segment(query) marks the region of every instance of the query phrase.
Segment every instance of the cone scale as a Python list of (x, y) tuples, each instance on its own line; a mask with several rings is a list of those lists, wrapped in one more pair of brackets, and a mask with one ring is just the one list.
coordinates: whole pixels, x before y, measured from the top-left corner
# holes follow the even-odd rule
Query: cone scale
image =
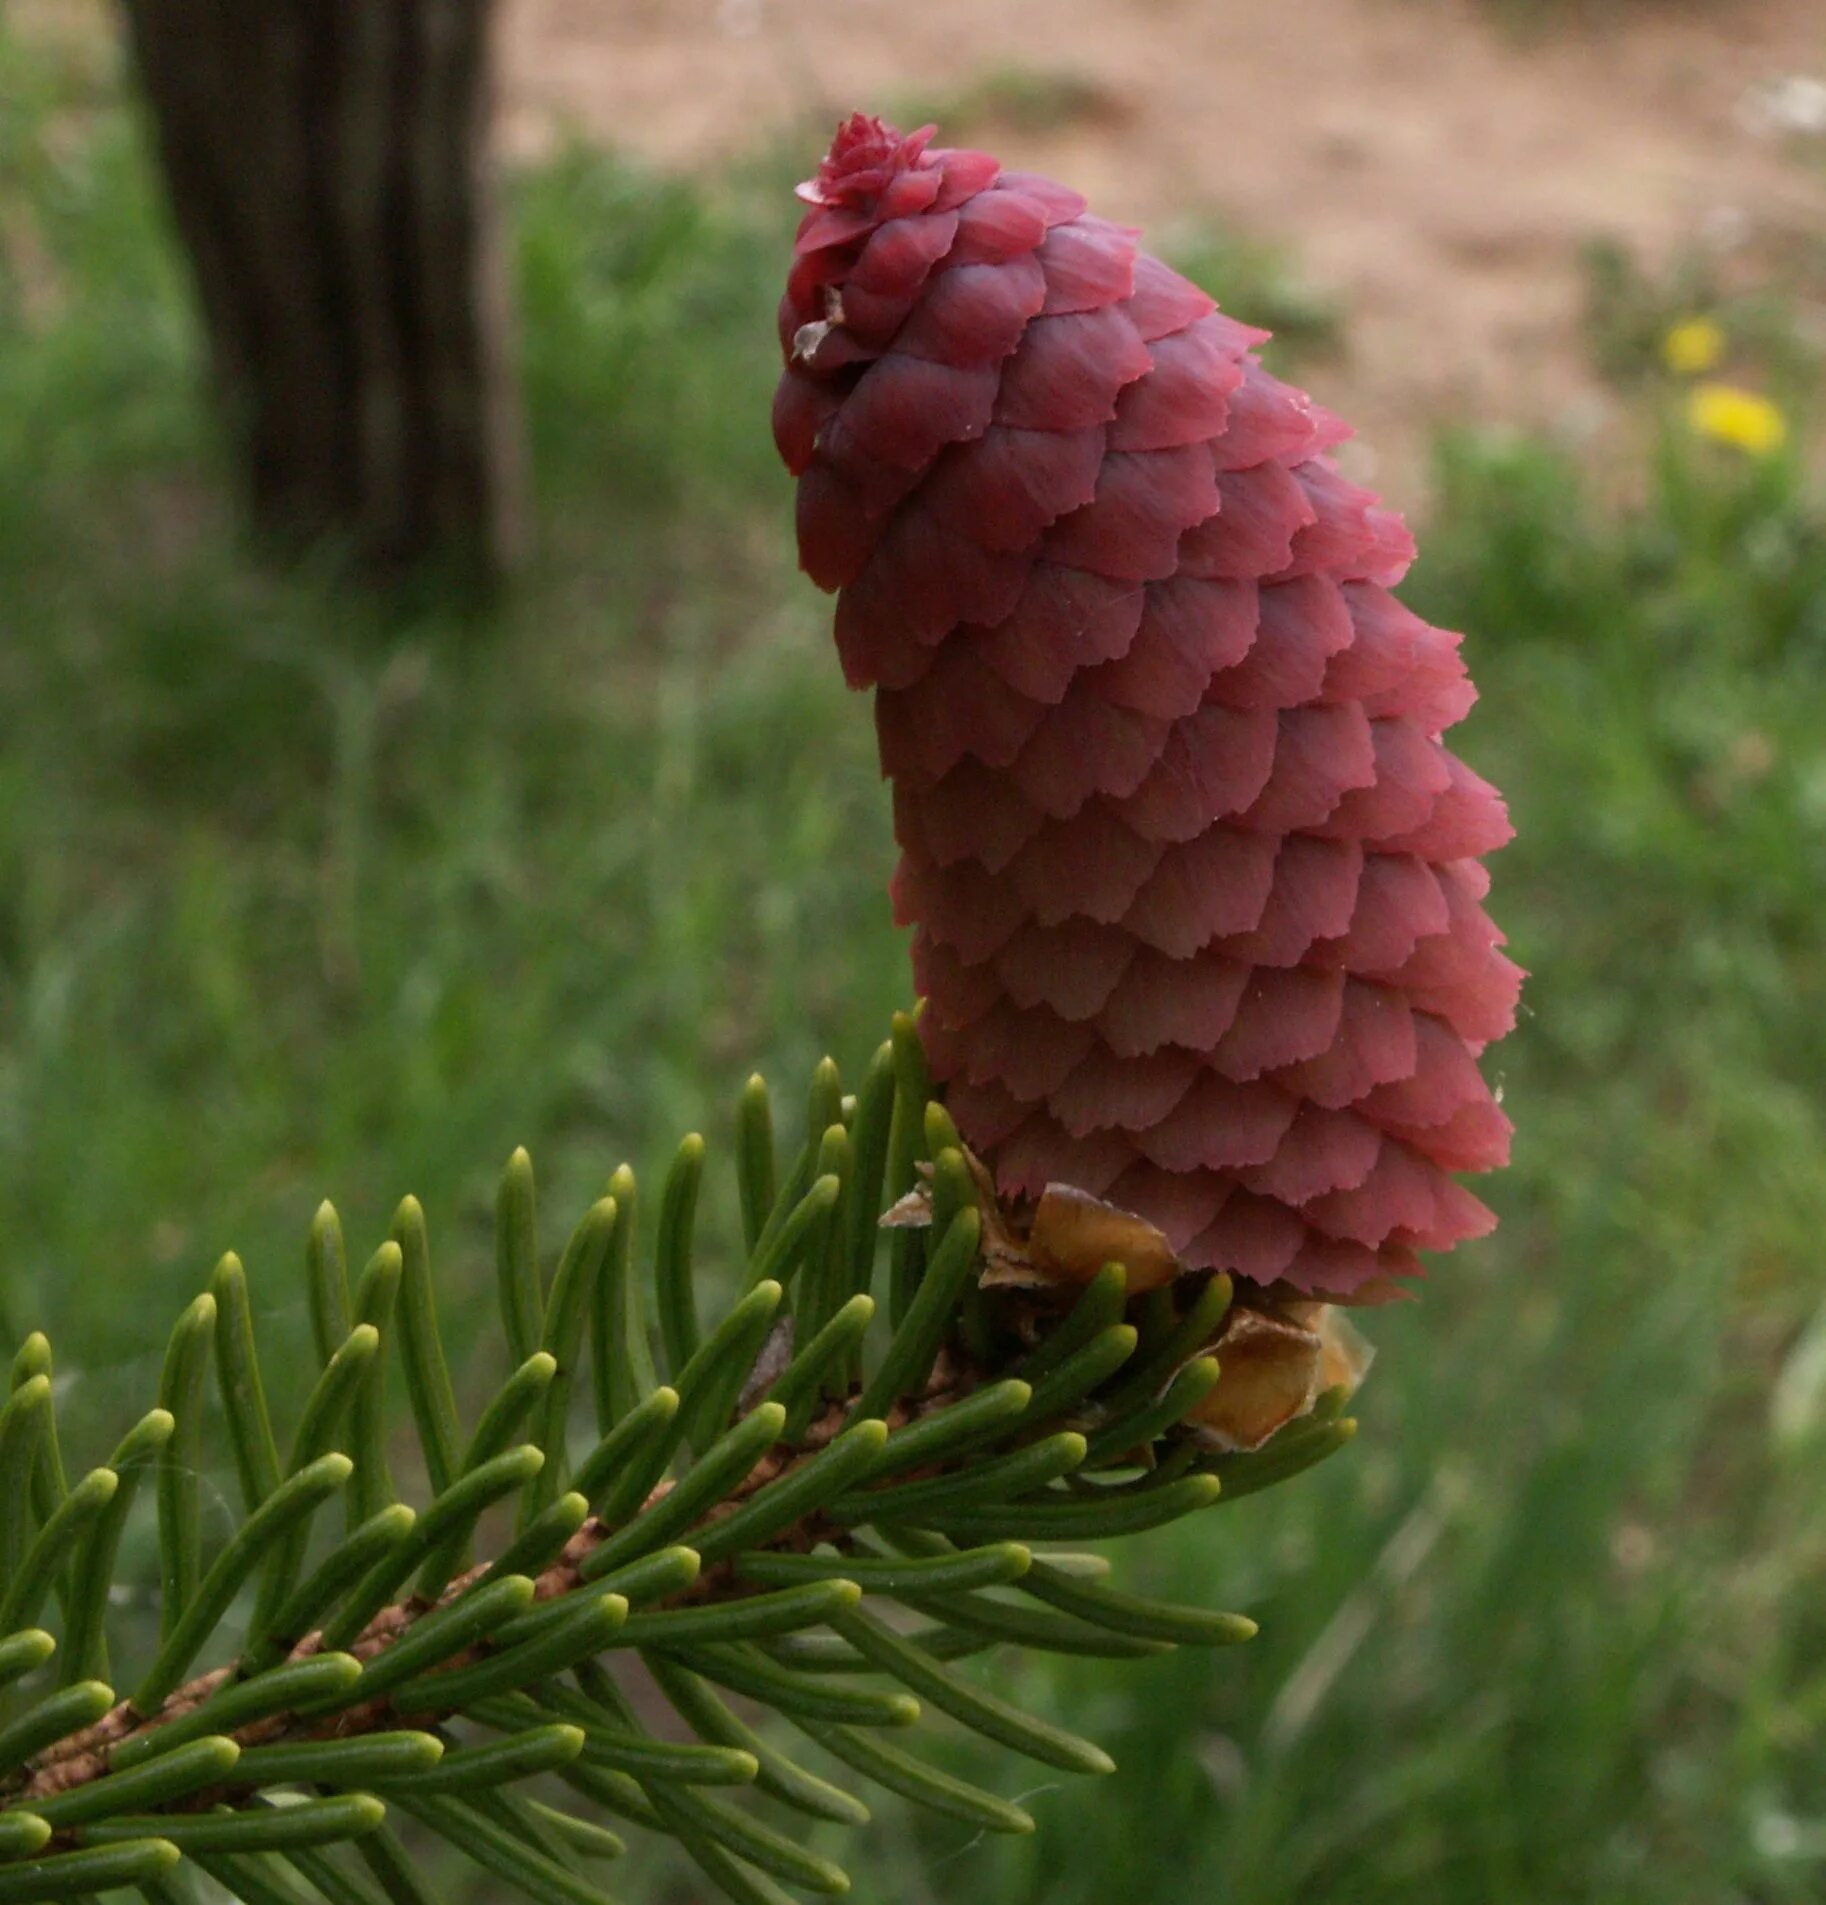
[(1259, 1287), (1359, 1303), (1396, 1294), (1420, 1257), (1487, 1231), (1492, 1215), (1454, 1176), (1506, 1163), (1510, 1129), (1476, 1062), (1512, 1026), (1521, 976), (1486, 913), (1483, 856), (1511, 835), (1502, 800), (1441, 741), (1475, 699), (1453, 635), (1428, 625), (1391, 595), (1414, 553), (1402, 520), (1340, 474), (1328, 453), (1349, 433), (1337, 419), (1260, 367), (1262, 340), (1062, 186), (858, 116), (845, 124), (812, 182), (781, 310), (775, 440), (795, 477), (801, 564), (836, 600), (835, 635), (848, 682), (874, 691), (881, 760), (894, 792), (897, 917), (910, 926), (929, 1062), (961, 1131), (1016, 1211), (1053, 1184), (1091, 1193), (1157, 1225), (1186, 1269), (1220, 1269)]

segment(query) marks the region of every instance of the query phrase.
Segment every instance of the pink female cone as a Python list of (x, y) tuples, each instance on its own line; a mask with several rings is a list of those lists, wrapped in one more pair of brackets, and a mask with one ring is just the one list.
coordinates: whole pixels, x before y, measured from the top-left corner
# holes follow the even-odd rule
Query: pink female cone
[(1453, 635), (1424, 623), (1390, 594), (1414, 553), (1403, 522), (1339, 474), (1326, 452), (1349, 433), (1336, 419), (1262, 370), (1252, 351), (1262, 340), (1063, 187), (859, 116), (842, 125), (807, 199), (779, 324), (786, 365), (775, 403), (776, 443), (796, 477), (802, 566), (837, 598), (836, 639), (850, 684), (874, 688), (882, 765), (894, 785), (897, 915), (911, 926), (927, 1053), (960, 1129), (1012, 1202), (1064, 1183), (1136, 1212), (1164, 1231), (1185, 1266), (1359, 1303), (1391, 1294), (1430, 1251), (1489, 1230), (1491, 1213), (1450, 1175), (1506, 1163), (1510, 1130), (1475, 1061), (1512, 1026), (1521, 975), (1481, 906), (1489, 883), (1478, 858), (1511, 836), (1501, 798), (1440, 741), (1475, 699)]

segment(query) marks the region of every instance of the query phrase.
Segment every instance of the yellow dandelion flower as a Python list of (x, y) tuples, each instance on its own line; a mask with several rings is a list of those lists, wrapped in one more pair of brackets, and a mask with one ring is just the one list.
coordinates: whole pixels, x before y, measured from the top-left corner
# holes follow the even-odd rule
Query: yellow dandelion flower
[(1715, 368), (1724, 355), (1727, 341), (1722, 328), (1710, 317), (1696, 316), (1676, 324), (1665, 333), (1661, 343), (1661, 355), (1668, 369), (1680, 376), (1697, 376)]
[(1734, 447), (1753, 457), (1767, 457), (1781, 448), (1787, 438), (1787, 422), (1780, 408), (1765, 395), (1730, 384), (1709, 382), (1694, 387), (1687, 404), (1687, 422), (1697, 435)]

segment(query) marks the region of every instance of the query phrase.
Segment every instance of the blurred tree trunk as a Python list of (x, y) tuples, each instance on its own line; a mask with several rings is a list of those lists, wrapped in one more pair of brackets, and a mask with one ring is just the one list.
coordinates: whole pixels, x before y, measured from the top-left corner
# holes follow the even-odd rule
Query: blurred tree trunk
[(507, 341), (508, 302), (487, 151), (493, 0), (123, 0), (143, 81), (152, 108), (176, 222), (191, 259), (218, 384), (256, 527), (289, 548), (326, 548), (381, 576), (432, 567), (486, 584), (511, 564), (520, 545), (522, 460)]

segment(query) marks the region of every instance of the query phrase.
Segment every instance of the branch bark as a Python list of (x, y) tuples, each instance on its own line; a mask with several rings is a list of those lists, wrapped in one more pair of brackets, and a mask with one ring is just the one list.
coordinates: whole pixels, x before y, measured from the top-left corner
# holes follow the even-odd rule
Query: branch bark
[[(28, 1780), (9, 1798), (29, 1811), (31, 1804), (106, 1777), (114, 1748), (185, 1716), (234, 1679), (236, 1668), (231, 1664), (199, 1676), (176, 1690), (154, 1715), (143, 1715), (125, 1700), (90, 1725), (45, 1750), (34, 1763)], [(411, 1722), (423, 1727), (454, 1716), (447, 1712), (403, 1714), (384, 1697), (305, 1720), (283, 1712), (248, 1724), (230, 1734), (243, 1747), (326, 1738), (345, 1739)], [(820, 1452), (844, 1427), (852, 1397), (831, 1403), (810, 1425), (801, 1441), (773, 1448), (736, 1490), (697, 1525), (704, 1528), (732, 1513), (762, 1488)], [(385, 1651), (427, 1614), (456, 1597), (488, 1570), (485, 1562), (453, 1581), (435, 1603), (412, 1599), (381, 1610), (348, 1651), (363, 1661)], [(535, 1602), (549, 1602), (582, 1588), (583, 1563), (615, 1531), (593, 1516), (573, 1536), (559, 1559), (536, 1579)], [(890, 1430), (902, 1427), (962, 1397), (972, 1380), (945, 1357), (918, 1398), (897, 1405), (888, 1417)], [(737, 1598), (756, 1591), (736, 1578), (733, 1559), (714, 1563), (689, 1587), (660, 1605), (676, 1607)], [(842, 1540), (848, 1531), (813, 1514), (766, 1542), (768, 1552), (805, 1552), (825, 1540)], [(321, 1633), (312, 1633), (293, 1646), (288, 1661), (307, 1659), (320, 1651)], [(452, 1670), (487, 1655), (485, 1643), (452, 1657), (444, 1666)], [(178, 1803), (177, 1811), (211, 1802), (207, 1792)], [(664, 1498), (670, 1482), (654, 1490), (645, 1508)]]

